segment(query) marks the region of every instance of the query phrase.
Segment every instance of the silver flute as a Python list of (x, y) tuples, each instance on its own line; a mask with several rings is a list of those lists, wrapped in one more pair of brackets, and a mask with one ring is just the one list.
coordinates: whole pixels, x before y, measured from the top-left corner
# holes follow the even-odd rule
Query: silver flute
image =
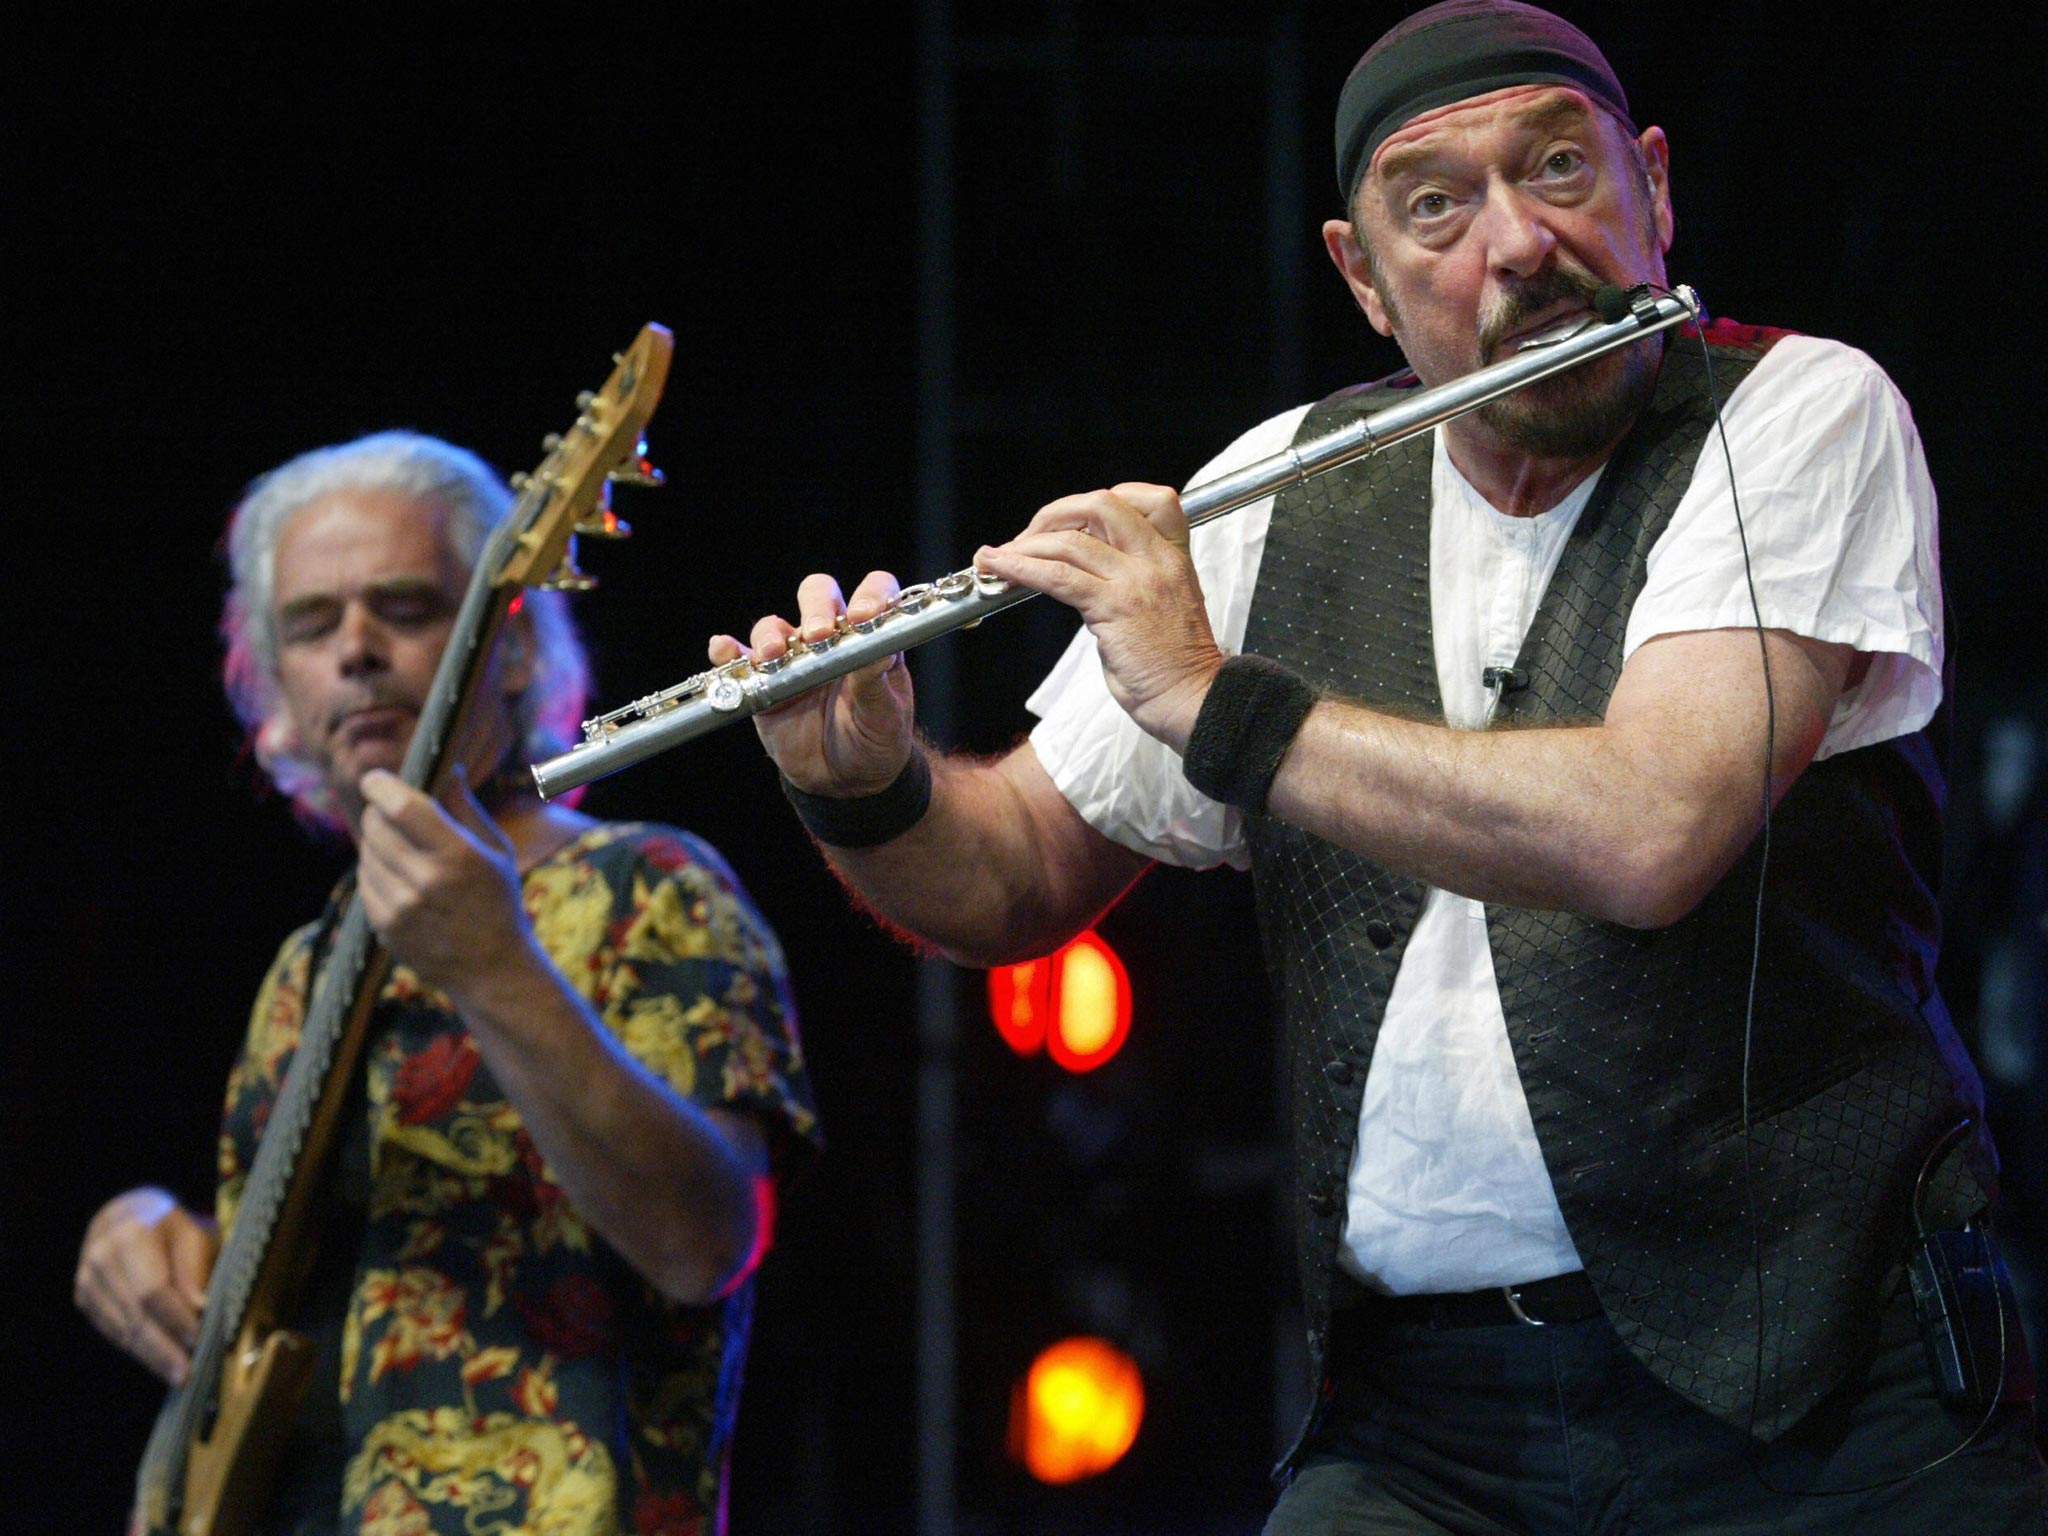
[[(758, 661), (742, 657), (583, 723), (583, 742), (532, 767), (539, 794), (549, 799), (788, 701), (852, 672), (1017, 605), (1036, 594), (972, 567), (905, 588), (877, 614), (855, 623), (842, 616), (832, 633), (811, 641), (793, 640), (782, 656)], [(1243, 507), (1279, 490), (1378, 451), (1630, 343), (1704, 315), (1700, 299), (1688, 286), (1658, 292), (1646, 287), (1601, 290), (1595, 300), (1596, 315), (1575, 318), (1522, 341), (1514, 355), (1433, 389), (1421, 390), (1337, 430), (1185, 491), (1180, 500), (1190, 528)]]

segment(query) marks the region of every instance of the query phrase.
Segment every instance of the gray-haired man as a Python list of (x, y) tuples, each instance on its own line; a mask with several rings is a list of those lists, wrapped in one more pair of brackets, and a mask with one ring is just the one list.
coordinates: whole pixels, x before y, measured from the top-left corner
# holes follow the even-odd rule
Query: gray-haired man
[[(303, 1534), (369, 1528), (457, 1533), (495, 1527), (590, 1533), (722, 1529), (724, 1468), (751, 1310), (747, 1280), (769, 1239), (772, 1172), (816, 1133), (779, 946), (713, 849), (669, 827), (604, 824), (534, 797), (523, 764), (561, 747), (582, 708), (588, 668), (558, 594), (532, 593), (505, 625), (457, 748), (462, 773), (443, 804), (403, 784), (399, 770), (484, 540), (511, 505), (505, 487), (470, 453), (415, 434), (387, 433), (303, 455), (255, 482), (231, 525), (226, 680), (260, 760), (305, 816), (344, 828), (359, 854), (354, 885), (396, 965), (373, 1020), (361, 1090), (346, 1118), (302, 1322), (319, 1350), (314, 1377), (265, 1530)], [(78, 1270), (78, 1302), (105, 1334), (170, 1381), (183, 1379), (213, 1263), (298, 1036), (327, 925), (315, 922), (288, 938), (260, 992), (228, 1089), (215, 1219), (193, 1214), (160, 1189), (117, 1196), (91, 1222)]]

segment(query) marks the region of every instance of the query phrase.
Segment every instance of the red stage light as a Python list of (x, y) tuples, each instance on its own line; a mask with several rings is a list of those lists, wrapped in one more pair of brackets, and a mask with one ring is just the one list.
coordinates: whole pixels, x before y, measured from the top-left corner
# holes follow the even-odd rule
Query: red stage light
[(1089, 1071), (1113, 1058), (1128, 1036), (1131, 1012), (1130, 985), (1122, 961), (1092, 930), (1079, 936), (1055, 955), (1053, 962), (1052, 1010), (1047, 1041), (1048, 1052), (1059, 1065), (1074, 1073)]
[(1116, 953), (1091, 930), (1083, 933), (1048, 958), (993, 968), (988, 979), (991, 1016), (1002, 1038), (1017, 1054), (1029, 1056), (1044, 1048), (1062, 1068), (1077, 1073), (1094, 1069), (1114, 1056), (1128, 1036), (1131, 1013), (1130, 986), (1126, 970)]
[(1044, 1047), (1050, 1003), (1052, 963), (1043, 959), (992, 968), (988, 974), (989, 1003), (992, 1017), (1003, 1040), (1020, 1056), (1032, 1056)]

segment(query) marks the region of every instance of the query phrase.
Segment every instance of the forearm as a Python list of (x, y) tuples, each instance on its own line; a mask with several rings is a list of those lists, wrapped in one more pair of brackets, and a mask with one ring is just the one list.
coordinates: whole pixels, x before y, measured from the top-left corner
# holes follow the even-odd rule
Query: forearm
[(880, 918), (964, 964), (991, 965), (1048, 954), (1104, 910), (1142, 873), (1147, 861), (1094, 834), (1067, 805), (1027, 745), (997, 760), (933, 754), (932, 798), (925, 815), (906, 833), (874, 848), (823, 848), (843, 882)]
[(1768, 631), (1771, 688), (1766, 692), (1756, 633), (1737, 630), (1662, 637), (1641, 647), (1626, 667), (1602, 721), (1582, 725), (1470, 731), (1400, 720), (1338, 700), (1322, 700), (1310, 711), (1284, 757), (1268, 798), (1271, 814), (1409, 875), (1477, 899), (1530, 908), (1568, 910), (1638, 927), (1662, 927), (1689, 912), (1748, 846), (1762, 824), (1767, 743), (1773, 801), (1791, 786), (1818, 750), (1855, 655), (1846, 648)]
[(1327, 699), (1310, 711), (1273, 784), (1267, 808), (1274, 816), (1409, 876), (1475, 899), (1526, 908), (1568, 910), (1635, 926), (1662, 926), (1691, 908), (1747, 842), (1745, 829), (1759, 824), (1760, 799), (1704, 800), (1672, 794), (1667, 773), (1641, 743), (1598, 725), (1476, 732), (1403, 720)]
[(602, 1025), (536, 947), (517, 961), (469, 981), (453, 999), (487, 1063), (519, 1113), (549, 1171), (582, 1218), (671, 1300), (700, 1304), (714, 1299), (742, 1272), (758, 1236), (754, 1184), (766, 1174), (765, 1158), (750, 1158), (704, 1108), (683, 1099), (645, 1070)]

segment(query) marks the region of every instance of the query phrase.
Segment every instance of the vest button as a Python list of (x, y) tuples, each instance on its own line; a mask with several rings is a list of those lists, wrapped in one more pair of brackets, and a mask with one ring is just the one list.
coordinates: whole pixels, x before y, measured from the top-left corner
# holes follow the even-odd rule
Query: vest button
[(1326, 1193), (1316, 1193), (1309, 1196), (1306, 1203), (1311, 1213), (1320, 1218), (1328, 1218), (1336, 1213), (1339, 1203), (1336, 1197)]
[(1324, 1069), (1326, 1077), (1333, 1083), (1340, 1086), (1348, 1086), (1354, 1081), (1355, 1073), (1353, 1065), (1349, 1060), (1338, 1058), (1327, 1063)]
[(1382, 920), (1374, 919), (1367, 923), (1365, 931), (1368, 939), (1376, 949), (1384, 950), (1394, 942), (1395, 935), (1391, 926)]

